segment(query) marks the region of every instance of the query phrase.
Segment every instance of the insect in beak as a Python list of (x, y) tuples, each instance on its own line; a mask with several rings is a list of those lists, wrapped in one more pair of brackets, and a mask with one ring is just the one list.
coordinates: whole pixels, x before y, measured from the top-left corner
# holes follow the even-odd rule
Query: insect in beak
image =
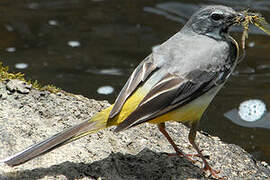
[(243, 52), (243, 57), (239, 60), (241, 61), (245, 55), (246, 54), (245, 49), (245, 42), (247, 38), (248, 40), (248, 35), (249, 25), (252, 24), (254, 25), (269, 35), (270, 35), (270, 26), (266, 21), (265, 19), (261, 14), (257, 13), (248, 12), (248, 10), (246, 10), (239, 13), (236, 18), (235, 21), (236, 24), (241, 24), (243, 28), (243, 31), (241, 40), (241, 44)]

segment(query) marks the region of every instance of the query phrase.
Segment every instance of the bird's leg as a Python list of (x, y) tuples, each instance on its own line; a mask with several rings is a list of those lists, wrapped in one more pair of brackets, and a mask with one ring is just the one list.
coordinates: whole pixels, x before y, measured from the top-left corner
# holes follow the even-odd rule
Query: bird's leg
[(204, 168), (202, 168), (206, 171), (209, 170), (212, 176), (218, 179), (219, 179), (221, 178), (217, 175), (219, 172), (220, 171), (216, 171), (212, 169), (205, 158), (202, 154), (195, 142), (196, 135), (197, 131), (197, 127), (198, 123), (197, 122), (192, 124), (191, 123), (191, 127), (188, 138), (189, 140), (189, 141), (194, 148), (197, 152), (200, 158), (203, 160), (204, 164)]
[(188, 157), (189, 156), (191, 155), (188, 155), (182, 152), (177, 146), (174, 142), (173, 140), (168, 133), (165, 128), (165, 123), (159, 123), (158, 126), (159, 131), (166, 137), (168, 141), (173, 147), (176, 153), (177, 154), (172, 154), (173, 156), (175, 155), (179, 155), (177, 156), (183, 157), (192, 162), (193, 163), (194, 163), (196, 162)]

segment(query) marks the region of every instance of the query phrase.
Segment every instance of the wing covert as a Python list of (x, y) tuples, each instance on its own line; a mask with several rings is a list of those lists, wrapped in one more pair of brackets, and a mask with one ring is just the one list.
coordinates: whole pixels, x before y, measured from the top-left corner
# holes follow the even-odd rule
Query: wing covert
[(120, 92), (118, 96), (110, 113), (109, 118), (112, 118), (116, 116), (121, 110), (124, 104), (127, 99), (136, 89), (141, 82), (145, 81), (150, 74), (157, 68), (153, 63), (152, 58), (152, 54), (151, 54), (140, 63), (131, 75), (126, 83)]

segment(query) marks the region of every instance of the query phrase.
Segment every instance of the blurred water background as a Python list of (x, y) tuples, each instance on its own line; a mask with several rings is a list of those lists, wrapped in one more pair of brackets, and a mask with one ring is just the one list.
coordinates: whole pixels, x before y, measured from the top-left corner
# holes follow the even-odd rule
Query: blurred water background
[[(0, 58), (4, 65), (8, 65), (13, 72), (24, 72), (29, 79), (37, 80), (43, 84), (53, 84), (67, 91), (99, 100), (107, 100), (112, 103), (121, 89), (130, 74), (139, 62), (150, 53), (153, 47), (163, 42), (178, 31), (193, 13), (201, 6), (212, 4), (221, 4), (230, 6), (238, 10), (250, 9), (262, 13), (270, 22), (270, 1), (264, 0), (245, 0), (241, 1), (225, 0), (178, 0), (172, 1), (156, 0), (41, 0), (6, 0), (0, 2), (0, 38)], [(270, 101), (270, 37), (252, 26), (247, 44), (247, 57), (237, 68), (233, 75), (214, 100), (203, 119), (199, 128), (212, 135), (218, 136), (224, 141), (239, 145), (251, 153), (256, 158), (270, 163), (270, 130), (266, 127), (245, 127), (233, 123), (230, 119), (225, 117), (224, 113), (239, 107), (240, 102), (250, 99), (261, 99), (269, 110)], [(232, 28), (232, 35), (239, 40), (241, 27)], [(270, 118), (264, 118), (269, 122)]]

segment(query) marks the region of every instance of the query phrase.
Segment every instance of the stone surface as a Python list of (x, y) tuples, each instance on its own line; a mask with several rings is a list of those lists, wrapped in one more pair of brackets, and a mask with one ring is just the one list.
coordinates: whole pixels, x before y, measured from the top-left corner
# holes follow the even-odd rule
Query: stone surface
[[(204, 173), (201, 169), (203, 165), (201, 159), (193, 157), (198, 161), (194, 164), (187, 160), (179, 157), (168, 157), (166, 153), (173, 153), (173, 149), (159, 131), (156, 126), (149, 124), (144, 124), (120, 133), (114, 133), (112, 128), (103, 130), (66, 145), (17, 167), (10, 168), (4, 164), (0, 164), (0, 179), (62, 179), (110, 179), (115, 180), (138, 179), (208, 179), (208, 173)], [(16, 89), (12, 91), (7, 90), (7, 83), (0, 82), (0, 92), (5, 95), (0, 101), (0, 159), (3, 159), (15, 153), (56, 133), (90, 118), (96, 113), (109, 105), (106, 101), (102, 102), (88, 99), (79, 95), (73, 95), (63, 92), (53, 94), (49, 92), (28, 88), (29, 92), (22, 93)], [(219, 175), (227, 179), (270, 179), (270, 168), (267, 163), (257, 161), (241, 148), (235, 145), (223, 143), (219, 138), (203, 134), (199, 132), (196, 141), (203, 150), (203, 154), (209, 156), (209, 162), (215, 170), (220, 170)], [(194, 149), (189, 145), (187, 137), (188, 133), (188, 128), (178, 123), (168, 123), (167, 127), (168, 131), (182, 150), (187, 153), (195, 153)]]
[(8, 81), (6, 85), (7, 89), (12, 92), (16, 91), (20, 93), (25, 94), (29, 93), (30, 90), (32, 86), (31, 84), (27, 84), (27, 83), (16, 79), (12, 79)]

